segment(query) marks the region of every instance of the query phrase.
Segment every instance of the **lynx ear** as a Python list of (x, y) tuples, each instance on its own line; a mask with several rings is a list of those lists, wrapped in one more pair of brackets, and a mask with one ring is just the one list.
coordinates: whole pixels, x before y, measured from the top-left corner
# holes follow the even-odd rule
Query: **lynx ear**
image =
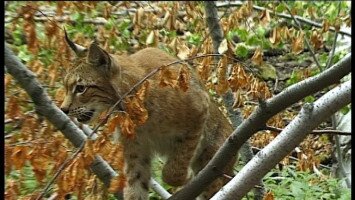
[(106, 75), (110, 74), (111, 70), (111, 58), (110, 56), (106, 51), (99, 47), (97, 43), (93, 42), (90, 46), (89, 48), (88, 57), (88, 62), (92, 64), (100, 70), (102, 70)]
[(86, 55), (87, 50), (86, 48), (77, 44), (76, 44), (69, 39), (66, 31), (64, 27), (65, 39), (66, 41), (69, 46), (75, 53), (78, 57), (82, 57)]

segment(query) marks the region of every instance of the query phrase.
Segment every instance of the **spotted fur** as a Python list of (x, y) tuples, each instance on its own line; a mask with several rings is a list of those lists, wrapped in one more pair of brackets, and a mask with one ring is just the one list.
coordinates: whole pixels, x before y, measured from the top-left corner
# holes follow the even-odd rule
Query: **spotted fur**
[[(124, 154), (125, 164), (124, 171), (127, 179), (127, 183), (124, 189), (124, 199), (129, 200), (148, 200), (148, 185), (151, 174), (151, 162), (153, 155), (158, 154), (167, 159), (162, 171), (162, 180), (172, 186), (181, 186), (187, 183), (189, 179), (203, 168), (232, 131), (230, 124), (203, 86), (191, 71), (191, 78), (187, 92), (172, 88), (159, 86), (159, 77), (155, 76), (149, 79), (150, 85), (145, 102), (149, 117), (146, 123), (136, 128), (136, 136), (133, 140), (123, 137), (118, 138), (124, 147)], [(153, 69), (177, 60), (161, 50), (153, 48), (146, 48), (132, 55), (113, 55), (106, 52), (93, 42), (87, 51), (80, 56), (64, 78), (64, 85), (66, 92), (65, 98), (61, 107), (63, 111), (85, 123), (91, 122), (98, 117), (99, 113), (110, 107), (137, 82)], [(219, 178), (199, 197), (206, 199), (216, 192), (225, 182), (224, 178)], [(226, 169), (220, 169), (231, 176), (234, 162), (226, 164)], [(176, 66), (169, 68), (176, 76), (180, 66)]]

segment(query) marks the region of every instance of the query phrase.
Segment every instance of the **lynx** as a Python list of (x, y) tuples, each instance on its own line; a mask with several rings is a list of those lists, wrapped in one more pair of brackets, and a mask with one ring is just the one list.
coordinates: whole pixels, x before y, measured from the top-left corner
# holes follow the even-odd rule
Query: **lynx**
[[(151, 176), (151, 161), (155, 153), (167, 158), (161, 174), (163, 181), (172, 186), (181, 186), (188, 182), (191, 177), (196, 174), (205, 166), (232, 131), (232, 127), (192, 70), (188, 88), (185, 92), (180, 89), (159, 86), (159, 76), (154, 76), (149, 79), (150, 85), (145, 101), (145, 106), (148, 111), (148, 119), (144, 124), (136, 127), (136, 136), (132, 139), (121, 136), (119, 139), (125, 149), (123, 153), (125, 162), (124, 171), (127, 181), (123, 192), (125, 200), (148, 200), (149, 181)], [(75, 63), (69, 70), (64, 79), (65, 97), (61, 107), (62, 111), (68, 115), (77, 118), (78, 122), (89, 123), (98, 118), (101, 112), (109, 108), (136, 83), (152, 70), (163, 65), (178, 60), (161, 50), (154, 48), (145, 48), (131, 55), (116, 55), (110, 54), (93, 42), (87, 49), (72, 42), (66, 35), (65, 39), (70, 47), (77, 54)], [(198, 198), (206, 199), (212, 196), (227, 180), (222, 177), (213, 182)], [(236, 158), (223, 169), (225, 174), (233, 175), (233, 166)], [(177, 75), (179, 66), (173, 66), (168, 69)]]

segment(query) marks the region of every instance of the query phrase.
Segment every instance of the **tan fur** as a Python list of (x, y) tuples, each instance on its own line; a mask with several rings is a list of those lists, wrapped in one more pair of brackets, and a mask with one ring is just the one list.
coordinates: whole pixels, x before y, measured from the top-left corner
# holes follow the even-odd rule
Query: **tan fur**
[[(166, 157), (166, 162), (162, 172), (163, 181), (173, 186), (181, 186), (189, 180), (189, 169), (192, 169), (194, 174), (198, 173), (211, 158), (219, 147), (233, 130), (230, 124), (218, 107), (192, 72), (189, 88), (186, 92), (168, 87), (160, 87), (158, 74), (149, 79), (150, 84), (145, 103), (149, 117), (145, 124), (137, 127), (135, 139), (120, 138), (120, 142), (124, 145), (125, 171), (127, 182), (124, 192), (124, 198), (131, 200), (148, 199), (148, 184), (150, 177), (151, 162), (152, 156), (156, 153)], [(153, 69), (177, 60), (177, 59), (158, 49), (152, 48), (147, 48), (129, 56), (110, 55), (93, 43), (89, 49), (86, 58), (79, 58), (74, 67), (70, 70), (65, 78), (66, 97), (62, 105), (62, 110), (84, 122), (89, 122), (96, 118), (100, 112), (110, 107), (137, 82)], [(201, 197), (208, 198), (217, 191), (225, 182), (222, 177), (207, 188)], [(95, 87), (86, 87), (84, 92), (75, 94), (76, 85), (90, 85)], [(232, 175), (233, 161), (226, 166), (225, 173)], [(180, 66), (168, 67), (177, 75)], [(90, 109), (94, 113), (91, 117)]]

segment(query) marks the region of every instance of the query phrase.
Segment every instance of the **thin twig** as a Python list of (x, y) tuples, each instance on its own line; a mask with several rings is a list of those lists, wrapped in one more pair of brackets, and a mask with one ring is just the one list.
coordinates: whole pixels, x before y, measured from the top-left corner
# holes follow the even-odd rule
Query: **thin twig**
[[(310, 134), (318, 135), (323, 134), (327, 134), (344, 135), (350, 136), (352, 135), (351, 132), (348, 132), (336, 130), (313, 130)], [(264, 130), (268, 130), (280, 133), (280, 132), (284, 130), (283, 129), (271, 126), (268, 126), (268, 125), (263, 128)]]
[[(287, 14), (282, 13), (278, 13), (260, 6), (253, 5), (253, 9), (255, 10), (262, 11), (268, 10), (271, 15), (276, 15), (276, 16), (288, 19), (292, 19), (292, 16)], [(295, 15), (295, 18), (303, 23), (307, 23), (306, 24), (316, 27), (321, 28), (324, 26), (322, 24), (315, 22), (309, 19), (308, 19)], [(240, 2), (231, 2), (227, 1), (229, 2), (218, 2), (218, 4), (216, 5), (218, 8), (222, 7), (239, 6), (240, 6), (244, 3)], [(339, 33), (345, 35), (350, 36), (351, 38), (351, 33), (348, 32), (343, 30), (339, 30)], [(330, 27), (329, 30), (336, 32), (334, 27)]]
[[(322, 71), (323, 71), (321, 66), (318, 60), (319, 59), (317, 59), (312, 47), (311, 46), (307, 38), (308, 37), (304, 37), (304, 39), (308, 48), (309, 48), (309, 52), (310, 51), (313, 58), (316, 63), (317, 67)], [(298, 26), (299, 31), (303, 31), (300, 23), (299, 22), (292, 13), (290, 9), (285, 2), (282, 2), (294, 21), (295, 21), (297, 28)]]
[(50, 187), (61, 173), (61, 172), (65, 170), (66, 166), (70, 164), (76, 157), (80, 152), (82, 150), (80, 149), (81, 148), (77, 149), (75, 153), (71, 155), (71, 157), (66, 159), (61, 165), (58, 170), (57, 170), (55, 174), (47, 184), (43, 190), (40, 194), (36, 199), (36, 200), (40, 200), (47, 192)]
[[(331, 63), (333, 59), (335, 53), (336, 45), (338, 34), (338, 32), (335, 32), (334, 40), (333, 42), (332, 49), (328, 58), (328, 59), (325, 69), (329, 68), (331, 65)], [(338, 4), (338, 10), (337, 17), (339, 16), (341, 8), (341, 2), (342, 4), (341, 0)]]

